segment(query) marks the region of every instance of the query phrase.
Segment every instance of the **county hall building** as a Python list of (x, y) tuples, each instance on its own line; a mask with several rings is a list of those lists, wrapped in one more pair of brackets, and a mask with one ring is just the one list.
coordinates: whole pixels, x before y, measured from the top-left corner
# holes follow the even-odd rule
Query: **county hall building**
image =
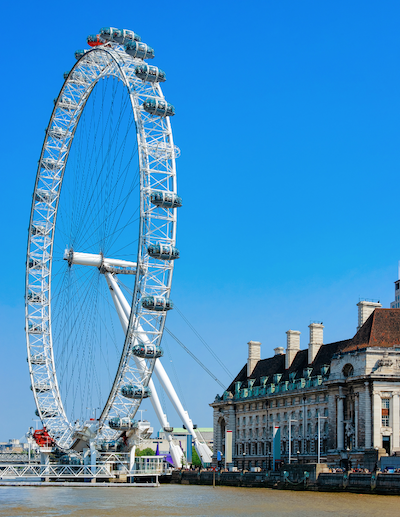
[(399, 280), (396, 284), (396, 300), (389, 309), (382, 309), (381, 304), (361, 300), (358, 304), (358, 326), (356, 334), (351, 339), (327, 344), (323, 343), (323, 323), (311, 323), (308, 348), (300, 350), (300, 331), (287, 330), (287, 346), (275, 348), (273, 357), (261, 360), (261, 342), (248, 342), (248, 360), (222, 396), (217, 395), (212, 405), (214, 417), (214, 462), (217, 462), (217, 451), (225, 452), (225, 430), (231, 430), (233, 437), (233, 466), (241, 468), (272, 468), (272, 444), (274, 428), (280, 427), (281, 457), (285, 463), (289, 458), (289, 440), (292, 461), (318, 462), (318, 436), (320, 436), (320, 461), (335, 465), (372, 466), (381, 454), (393, 454), (400, 451), (400, 312), (398, 298), (400, 299)]

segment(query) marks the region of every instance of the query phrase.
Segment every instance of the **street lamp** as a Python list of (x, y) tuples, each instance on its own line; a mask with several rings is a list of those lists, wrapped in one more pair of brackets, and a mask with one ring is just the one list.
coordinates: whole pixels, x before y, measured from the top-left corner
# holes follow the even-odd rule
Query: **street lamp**
[(291, 462), (291, 423), (293, 422), (297, 422), (297, 420), (295, 419), (289, 419), (289, 456), (288, 461), (289, 465)]
[(96, 420), (96, 412), (98, 408), (99, 410), (102, 408), (98, 407), (93, 408), (91, 407), (86, 407), (86, 409), (91, 409), (94, 413), (94, 420)]
[(246, 452), (243, 452), (243, 471), (245, 468), (245, 462)]
[(140, 420), (142, 423), (143, 419), (142, 413), (147, 411), (147, 409), (139, 409), (138, 412), (140, 412), (141, 416), (140, 414)]
[(297, 463), (299, 463), (299, 460), (300, 450), (297, 450)]
[(320, 462), (320, 419), (323, 418), (323, 419), (327, 419), (327, 417), (318, 415), (318, 465)]

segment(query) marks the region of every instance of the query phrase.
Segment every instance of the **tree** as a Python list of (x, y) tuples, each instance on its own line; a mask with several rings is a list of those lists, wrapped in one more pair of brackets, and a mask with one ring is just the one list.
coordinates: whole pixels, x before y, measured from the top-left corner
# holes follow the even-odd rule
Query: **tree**
[(151, 448), (149, 447), (142, 450), (138, 449), (136, 449), (135, 454), (135, 456), (139, 457), (140, 456), (153, 456), (155, 455), (155, 451)]
[(194, 446), (192, 446), (192, 464), (196, 466), (201, 466), (201, 461), (196, 450)]

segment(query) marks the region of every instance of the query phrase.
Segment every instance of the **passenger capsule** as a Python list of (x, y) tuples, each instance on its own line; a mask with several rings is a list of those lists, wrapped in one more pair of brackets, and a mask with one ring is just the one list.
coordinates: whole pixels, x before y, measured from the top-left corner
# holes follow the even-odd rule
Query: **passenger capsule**
[(38, 334), (42, 333), (42, 327), (40, 324), (32, 323), (28, 325), (28, 333), (33, 334)]
[(173, 309), (173, 303), (170, 299), (159, 296), (149, 296), (143, 298), (141, 303), (143, 308), (154, 311), (167, 311)]
[(36, 408), (35, 413), (35, 415), (40, 418), (54, 418), (58, 416), (58, 412), (54, 410), (51, 409), (43, 410), (41, 416)]
[(121, 390), (121, 394), (125, 397), (131, 399), (138, 399), (147, 398), (151, 396), (151, 392), (149, 388), (135, 385), (124, 385)]
[(65, 73), (64, 76), (65, 79), (69, 78), (69, 82), (73, 84), (82, 85), (86, 85), (90, 82), (85, 74), (79, 71), (75, 71), (71, 73)]
[(39, 260), (34, 258), (30, 258), (28, 264), (29, 269), (38, 269), (42, 267), (43, 263)]
[(122, 35), (122, 31), (116, 28), (110, 27), (104, 27), (100, 29), (100, 31), (99, 36), (105, 40), (109, 41), (113, 41), (116, 37), (121, 37)]
[[(49, 384), (43, 383), (35, 383), (34, 386), (34, 390), (39, 393), (44, 393), (50, 391), (51, 391), (51, 387)], [(33, 392), (33, 389), (31, 385), (31, 389)]]
[(111, 451), (113, 452), (117, 452), (121, 450), (123, 445), (121, 444), (123, 443), (113, 440), (109, 441), (105, 441), (101, 443), (100, 448), (103, 452)]
[(174, 106), (163, 99), (155, 98), (147, 98), (142, 105), (144, 110), (149, 113), (158, 116), (162, 117), (173, 116), (175, 115), (175, 110)]
[(133, 346), (132, 350), (132, 354), (136, 356), (137, 357), (149, 359), (158, 358), (162, 357), (163, 353), (162, 347), (153, 345), (138, 344), (138, 345)]
[(51, 158), (43, 158), (41, 162), (42, 167), (46, 169), (54, 171), (60, 169), (64, 166), (64, 162), (63, 161), (59, 161), (55, 159)]
[(58, 101), (58, 105), (57, 103), (57, 99), (55, 99), (55, 104), (57, 104), (57, 107), (64, 110), (68, 111), (72, 111), (76, 110), (77, 106), (78, 106), (74, 99), (71, 99), (65, 96), (62, 96)]
[(47, 131), (49, 136), (55, 139), (59, 140), (70, 137), (72, 133), (65, 129), (55, 126), (54, 126)]
[(47, 235), (48, 231), (46, 227), (41, 225), (32, 225), (31, 227), (31, 231), (32, 235), (37, 236), (43, 236)]
[(136, 41), (140, 42), (141, 41), (141, 37), (133, 31), (125, 29), (123, 29), (120, 36), (116, 36), (115, 39), (118, 42), (122, 44), (132, 41)]
[(177, 208), (182, 206), (182, 198), (176, 194), (172, 192), (166, 191), (152, 191), (150, 194), (150, 199), (151, 203), (159, 207), (166, 208)]
[(166, 81), (166, 75), (164, 71), (155, 66), (149, 65), (145, 63), (140, 65), (136, 66), (135, 71), (136, 76), (145, 81), (152, 82), (162, 82)]
[(131, 57), (143, 59), (154, 59), (154, 49), (142, 42), (133, 41), (131, 42), (127, 42), (125, 46), (125, 50)]
[(78, 466), (82, 464), (82, 460), (76, 456), (69, 456), (67, 453), (59, 458), (59, 463), (63, 465), (73, 465)]
[(148, 247), (148, 253), (151, 257), (162, 260), (174, 260), (179, 258), (179, 250), (175, 247), (169, 244), (165, 244), (157, 243)]
[(89, 35), (87, 38), (87, 42), (89, 46), (94, 47), (102, 45), (104, 45), (104, 41), (101, 40), (99, 34), (95, 35)]
[(108, 422), (109, 427), (116, 430), (126, 430), (135, 429), (139, 426), (138, 425), (137, 421), (129, 418), (130, 417), (124, 417), (122, 418), (117, 417), (110, 419)]
[(39, 353), (32, 356), (31, 357), (31, 361), (30, 359), (31, 364), (37, 365), (41, 365), (46, 364), (46, 360), (44, 354)]
[(51, 203), (56, 197), (56, 193), (42, 189), (38, 189), (36, 192), (35, 196), (35, 200), (38, 202), (45, 203)]
[(27, 300), (32, 303), (40, 303), (43, 301), (43, 297), (41, 293), (38, 293), (33, 291), (29, 291), (27, 295)]
[(80, 49), (75, 52), (75, 58), (78, 60), (82, 58), (85, 54), (86, 53), (90, 51), (87, 49)]

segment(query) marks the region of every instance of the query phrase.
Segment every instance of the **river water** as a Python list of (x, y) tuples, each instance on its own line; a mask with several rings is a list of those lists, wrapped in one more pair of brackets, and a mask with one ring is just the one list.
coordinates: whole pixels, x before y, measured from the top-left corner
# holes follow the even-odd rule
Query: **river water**
[(157, 488), (139, 488), (133, 487), (111, 488), (17, 487), (0, 487), (0, 516), (30, 516), (39, 517), (46, 516), (99, 517), (107, 516), (130, 517), (157, 517), (228, 516), (315, 517), (331, 516), (348, 517), (370, 516), (379, 517), (394, 517), (400, 514), (400, 496), (387, 496), (341, 493), (295, 492), (262, 488), (241, 488), (176, 485), (163, 485)]

